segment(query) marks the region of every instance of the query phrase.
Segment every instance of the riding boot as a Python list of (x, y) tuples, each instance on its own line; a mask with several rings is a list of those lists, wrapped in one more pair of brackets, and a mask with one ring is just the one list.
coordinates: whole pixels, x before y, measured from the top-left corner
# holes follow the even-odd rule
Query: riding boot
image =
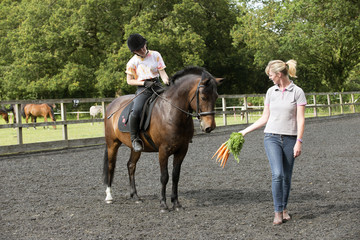
[(135, 152), (139, 152), (143, 150), (143, 145), (141, 140), (138, 136), (139, 126), (140, 119), (132, 114), (131, 113), (129, 121), (130, 127), (130, 135), (133, 149)]

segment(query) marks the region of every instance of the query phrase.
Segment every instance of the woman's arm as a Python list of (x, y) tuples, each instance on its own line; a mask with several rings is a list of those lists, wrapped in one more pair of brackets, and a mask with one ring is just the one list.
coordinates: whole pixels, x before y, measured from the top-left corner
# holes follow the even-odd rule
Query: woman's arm
[(267, 122), (269, 118), (270, 113), (269, 106), (265, 106), (261, 117), (254, 123), (248, 127), (243, 130), (239, 131), (239, 132), (243, 134), (244, 137), (247, 133), (248, 133), (253, 131), (265, 125)]
[(305, 123), (305, 106), (297, 106), (297, 139), (296, 143), (294, 147), (294, 157), (296, 157), (300, 156), (301, 152), (302, 144), (302, 140), (304, 131)]

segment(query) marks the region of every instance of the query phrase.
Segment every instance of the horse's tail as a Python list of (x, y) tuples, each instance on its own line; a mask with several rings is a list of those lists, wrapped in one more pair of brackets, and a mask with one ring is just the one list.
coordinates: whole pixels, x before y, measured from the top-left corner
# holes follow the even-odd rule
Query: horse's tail
[(53, 108), (51, 107), (50, 109), (51, 117), (53, 121), (57, 121), (56, 120)]
[(104, 156), (103, 169), (103, 174), (104, 184), (107, 185), (109, 184), (109, 173), (108, 171), (109, 167), (108, 150), (106, 145), (105, 150)]
[(25, 109), (26, 104), (21, 104), (21, 116), (22, 114), (23, 118), (26, 118), (25, 112), (24, 107)]

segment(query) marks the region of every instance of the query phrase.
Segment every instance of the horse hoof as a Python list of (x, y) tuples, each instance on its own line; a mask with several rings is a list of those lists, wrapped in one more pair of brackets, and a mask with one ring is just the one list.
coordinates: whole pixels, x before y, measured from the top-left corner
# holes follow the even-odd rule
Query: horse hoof
[(181, 207), (174, 207), (173, 210), (178, 212), (184, 209)]
[(169, 212), (169, 209), (165, 208), (162, 208), (160, 211), (160, 213), (165, 213)]
[(113, 200), (106, 200), (104, 201), (108, 204), (112, 204), (113, 202)]

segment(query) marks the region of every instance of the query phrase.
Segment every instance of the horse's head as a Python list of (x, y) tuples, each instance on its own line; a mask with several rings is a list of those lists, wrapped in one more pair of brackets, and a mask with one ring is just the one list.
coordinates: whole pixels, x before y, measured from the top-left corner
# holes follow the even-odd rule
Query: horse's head
[(200, 80), (196, 87), (195, 95), (194, 100), (191, 101), (191, 105), (192, 109), (196, 112), (196, 115), (200, 121), (200, 127), (203, 132), (209, 133), (216, 128), (215, 117), (215, 104), (218, 97), (217, 88), (218, 85), (221, 84), (224, 79), (222, 78), (214, 78), (211, 74), (204, 70), (203, 70), (201, 79)]

